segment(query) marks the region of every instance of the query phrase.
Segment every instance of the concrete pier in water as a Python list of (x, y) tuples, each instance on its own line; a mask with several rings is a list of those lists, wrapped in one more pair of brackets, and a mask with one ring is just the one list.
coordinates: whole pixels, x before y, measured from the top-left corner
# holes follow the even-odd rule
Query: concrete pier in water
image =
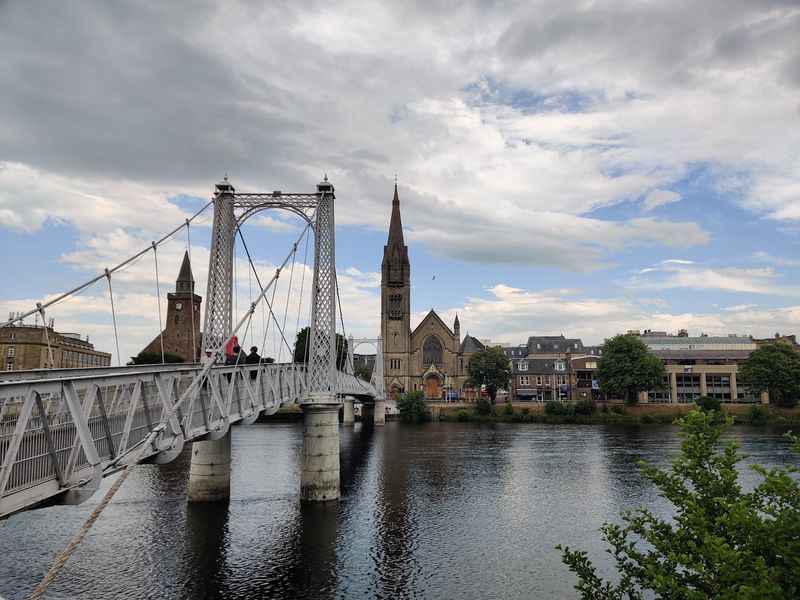
[(220, 440), (193, 442), (192, 449), (188, 495), (189, 502), (211, 502), (228, 500), (230, 495), (231, 446), (231, 434), (230, 429)]
[(338, 500), (340, 493), (340, 449), (338, 416), (339, 404), (331, 397), (331, 403), (309, 404), (302, 405), (304, 416), (304, 428), (301, 485), (301, 501), (323, 501)]
[(373, 421), (375, 425), (385, 425), (386, 406), (386, 402), (383, 400), (376, 400), (374, 406)]
[(354, 423), (354, 397), (345, 397), (343, 403), (343, 424), (348, 425)]

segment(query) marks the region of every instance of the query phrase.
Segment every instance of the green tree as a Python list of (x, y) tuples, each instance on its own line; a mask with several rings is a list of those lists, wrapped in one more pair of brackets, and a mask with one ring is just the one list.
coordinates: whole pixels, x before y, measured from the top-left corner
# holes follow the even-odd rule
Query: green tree
[(783, 343), (776, 343), (764, 346), (752, 352), (750, 356), (740, 365), (738, 373), (740, 382), (756, 393), (769, 392), (770, 402), (785, 407), (794, 407), (797, 403), (800, 396), (800, 355), (790, 345)]
[(366, 364), (360, 364), (355, 367), (354, 371), (356, 376), (361, 379), (368, 382), (371, 380), (372, 373), (372, 369), (370, 369)]
[[(730, 420), (720, 423), (713, 412), (694, 410), (679, 422), (684, 436), (680, 453), (668, 471), (641, 463), (643, 474), (675, 508), (674, 518), (663, 520), (645, 508), (623, 513), (623, 524), (605, 524), (601, 530), (618, 572), (618, 583), (611, 583), (599, 577), (586, 552), (559, 546), (564, 563), (579, 577), (576, 588), (583, 600), (693, 599), (787, 599), (800, 597), (800, 485), (795, 467), (767, 469), (757, 465), (752, 467), (764, 478), (752, 492), (744, 493), (740, 484), (736, 465), (743, 459), (734, 441), (717, 450), (721, 432)], [(800, 439), (793, 437), (794, 450), (800, 451)]]
[(507, 386), (511, 376), (511, 365), (503, 350), (497, 347), (491, 347), (480, 351), (472, 356), (468, 363), (469, 384), (478, 390), (484, 384), (493, 406), (494, 405), (498, 389), (503, 389)]
[(398, 402), (398, 407), (400, 418), (403, 422), (409, 422), (418, 423), (430, 420), (430, 413), (424, 400), (422, 391), (411, 391), (402, 395)]
[[(161, 352), (147, 352), (143, 351), (131, 358), (130, 364), (136, 365), (155, 364), (162, 364), (162, 359)], [(185, 362), (182, 356), (173, 353), (165, 352), (164, 355), (164, 363), (181, 363)]]
[(604, 393), (623, 397), (628, 404), (634, 404), (638, 402), (639, 391), (661, 389), (664, 385), (664, 380), (666, 372), (660, 359), (653, 354), (637, 335), (618, 335), (605, 342), (597, 370), (597, 378)]
[[(307, 347), (310, 328), (305, 326), (297, 334), (294, 349), (293, 361), (297, 363), (307, 363)], [(342, 335), (337, 333), (336, 336), (337, 358), (337, 369), (342, 369), (346, 363), (347, 351), (347, 341)]]

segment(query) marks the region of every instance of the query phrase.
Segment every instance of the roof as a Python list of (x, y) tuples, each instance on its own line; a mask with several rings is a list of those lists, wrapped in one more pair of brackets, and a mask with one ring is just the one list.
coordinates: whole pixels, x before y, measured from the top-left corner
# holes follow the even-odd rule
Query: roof
[(649, 346), (655, 346), (668, 345), (673, 346), (696, 345), (700, 346), (704, 345), (719, 344), (732, 345), (736, 344), (749, 345), (754, 345), (755, 341), (751, 337), (733, 335), (729, 336), (699, 336), (695, 337), (681, 336), (657, 336), (650, 335), (641, 337), (642, 341)]
[(743, 360), (747, 359), (753, 351), (749, 349), (737, 350), (712, 350), (694, 349), (690, 350), (678, 349), (658, 349), (652, 351), (656, 356), (663, 360)]
[(384, 248), (384, 256), (383, 260), (384, 264), (392, 260), (398, 260), (404, 265), (409, 265), (408, 252), (404, 240), (399, 198), (397, 184), (395, 184), (394, 195), (392, 202), (392, 210), (390, 219), (389, 232), (386, 246)]
[(566, 338), (562, 335), (558, 336), (529, 336), (527, 345), (529, 354), (536, 354), (558, 352), (560, 353), (569, 351), (574, 352), (583, 351), (584, 347), (581, 339), (577, 338)]
[[(513, 373), (534, 374), (550, 374), (555, 372), (554, 363), (560, 359), (544, 358), (525, 358), (527, 359), (515, 360), (511, 360)], [(527, 370), (520, 370), (517, 364), (521, 362), (526, 362), (528, 366)]]
[(176, 281), (179, 282), (187, 282), (194, 283), (194, 280), (189, 257), (188, 251), (186, 251), (183, 258), (178, 277)]
[(435, 318), (441, 325), (449, 335), (453, 336), (454, 334), (450, 328), (439, 316), (434, 309), (430, 309), (430, 310), (426, 315), (420, 322), (412, 331), (411, 335), (414, 336), (421, 327), (431, 318)]
[(460, 349), (461, 353), (473, 353), (478, 352), (485, 349), (485, 345), (476, 338), (467, 334), (461, 344)]

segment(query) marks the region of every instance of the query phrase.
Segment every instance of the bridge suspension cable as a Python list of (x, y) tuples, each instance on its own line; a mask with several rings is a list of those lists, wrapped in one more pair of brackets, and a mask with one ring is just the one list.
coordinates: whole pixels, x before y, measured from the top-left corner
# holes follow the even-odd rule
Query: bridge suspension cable
[(22, 321), (27, 318), (37, 313), (41, 313), (41, 309), (46, 309), (73, 295), (78, 294), (104, 278), (108, 278), (110, 286), (110, 275), (124, 268), (154, 248), (154, 246), (159, 246), (169, 240), (179, 231), (197, 218), (210, 206), (213, 206), (213, 199), (197, 211), (182, 224), (163, 236), (140, 251), (121, 262), (114, 267), (105, 269), (104, 272), (88, 280), (74, 288), (38, 305), (32, 309), (24, 313), (15, 316), (0, 324), (0, 327), (6, 327)]

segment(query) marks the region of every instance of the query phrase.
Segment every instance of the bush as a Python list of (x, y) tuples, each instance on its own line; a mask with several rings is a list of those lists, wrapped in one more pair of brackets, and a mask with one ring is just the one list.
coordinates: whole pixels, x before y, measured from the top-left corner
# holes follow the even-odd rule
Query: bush
[(575, 409), (574, 405), (557, 401), (549, 401), (545, 403), (545, 414), (552, 416), (570, 416), (575, 414)]
[(419, 423), (430, 420), (430, 413), (424, 399), (421, 391), (412, 391), (402, 395), (398, 403), (398, 407), (400, 415), (400, 419), (405, 422)]
[(626, 410), (624, 406), (619, 404), (615, 404), (611, 406), (611, 412), (615, 414), (621, 415), (625, 415), (626, 414)]
[(641, 417), (641, 423), (646, 424), (652, 424), (657, 422), (655, 418), (652, 415), (646, 414)]
[(476, 405), (476, 411), (478, 415), (485, 416), (490, 416), (493, 412), (493, 407), (491, 403), (488, 399), (482, 397), (477, 400)]
[(530, 414), (530, 409), (531, 408), (525, 407), (521, 409), (521, 414), (526, 416)]
[(466, 422), (470, 421), (471, 416), (470, 415), (466, 410), (462, 409), (461, 409), (456, 412), (455, 417), (456, 417), (456, 421), (461, 422)]
[(509, 400), (509, 402), (506, 402), (503, 411), (506, 416), (510, 416), (514, 414), (514, 409), (512, 404)]
[(581, 415), (592, 415), (596, 412), (597, 408), (595, 402), (590, 399), (585, 399), (577, 402), (574, 407), (574, 413)]
[(601, 409), (600, 409), (602, 413), (607, 414), (609, 411), (608, 404), (604, 402), (601, 406)]
[(706, 397), (701, 397), (696, 400), (695, 403), (697, 407), (705, 412), (715, 411), (717, 412), (721, 412), (721, 402), (719, 399), (705, 396)]
[[(767, 469), (758, 465), (750, 467), (763, 478), (752, 491), (744, 491), (737, 466), (744, 459), (734, 441), (719, 449), (722, 429), (729, 421), (720, 424), (714, 415), (695, 409), (680, 421), (683, 437), (680, 454), (666, 471), (641, 462), (642, 473), (674, 507), (675, 516), (666, 520), (646, 507), (624, 512), (620, 523), (606, 523), (600, 529), (616, 568), (611, 581), (603, 580), (585, 551), (559, 546), (563, 561), (579, 579), (575, 587), (581, 600), (608, 600), (654, 598), (784, 599), (797, 598), (800, 593), (800, 572), (797, 567), (798, 546), (800, 542), (800, 486), (796, 467)], [(800, 452), (800, 438), (790, 437), (794, 450)]]
[(751, 424), (758, 425), (762, 425), (766, 423), (768, 419), (767, 411), (761, 406), (755, 405), (756, 406), (751, 406), (748, 412), (748, 417)]
[[(162, 364), (162, 357), (161, 352), (148, 352), (142, 351), (136, 356), (132, 358), (130, 364), (136, 365), (153, 364)], [(183, 363), (184, 361), (183, 356), (168, 352), (164, 352), (164, 363)]]

